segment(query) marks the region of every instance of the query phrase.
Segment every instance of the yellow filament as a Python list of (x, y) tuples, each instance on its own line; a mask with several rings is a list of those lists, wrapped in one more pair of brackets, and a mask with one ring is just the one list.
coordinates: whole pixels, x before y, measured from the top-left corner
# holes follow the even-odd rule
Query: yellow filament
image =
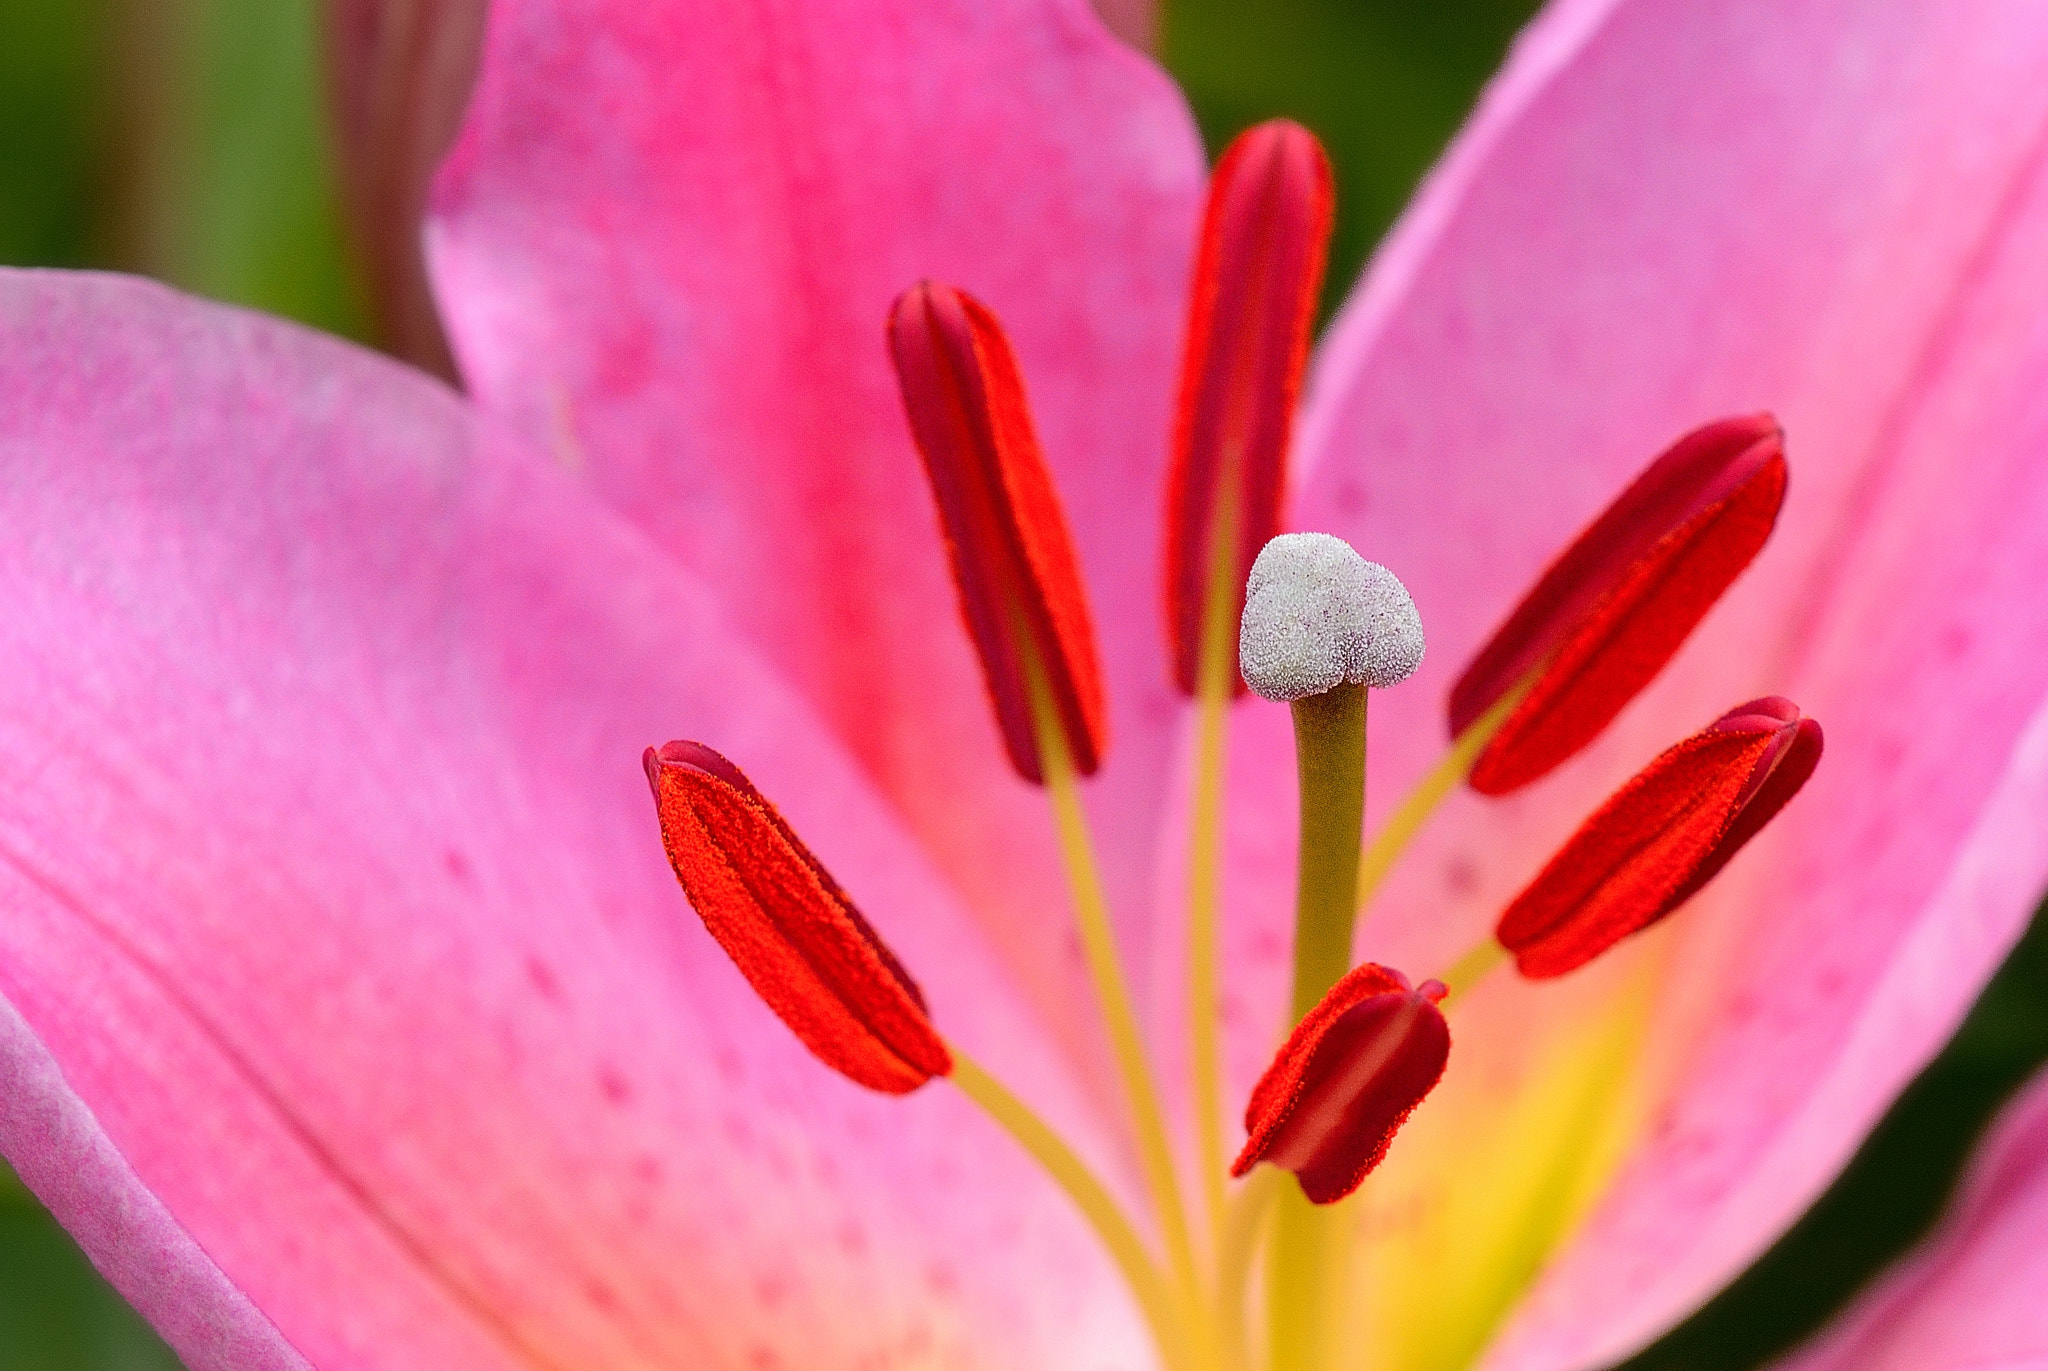
[(1198, 706), (1190, 849), (1188, 956), (1189, 1069), (1197, 1146), (1197, 1164), (1209, 1220), (1211, 1245), (1222, 1244), (1225, 1212), (1220, 1053), (1219, 1047), (1218, 938), (1219, 878), (1227, 716), (1234, 685), (1237, 533), (1235, 462), (1227, 464), (1212, 528), (1210, 574), (1205, 594), (1198, 667)]
[(1532, 671), (1455, 738), (1441, 761), (1414, 785), (1359, 858), (1356, 905), (1361, 913), (1407, 847), (1447, 795), (1466, 778), (1479, 755), (1536, 683), (1538, 671)]
[(1037, 655), (1027, 647), (1023, 657), (1041, 767), (1070, 886), (1081, 942), (1133, 1118), (1140, 1163), (1177, 1281), (1192, 1302), (1199, 1289), (1191, 1239), (1154, 1079), (1122, 969), (1065, 732)]
[(1346, 1371), (1465, 1371), (1476, 1362), (1517, 1301), (1606, 1190), (1641, 1127), (1642, 1101), (1636, 1066), (1655, 983), (1636, 972), (1608, 986), (1573, 989), (1571, 1013), (1530, 1024), (1474, 1001), (1470, 1010), (1487, 1013), (1486, 1030), (1525, 1031), (1529, 1041), (1511, 1045), (1488, 1042), (1489, 1074), (1451, 1073), (1427, 1106), (1408, 1121), (1399, 1146), (1360, 1194), (1372, 1241), (1364, 1245), (1345, 1302), (1357, 1323)]
[(1279, 1193), (1286, 1174), (1272, 1165), (1257, 1165), (1227, 1208), (1217, 1253), (1215, 1296), (1223, 1365), (1230, 1371), (1251, 1371), (1252, 1355), (1245, 1315), (1250, 1299), (1249, 1280), (1263, 1235), (1267, 1229), (1274, 1199)]
[(955, 1064), (950, 1080), (1002, 1127), (1070, 1198), (1103, 1242), (1131, 1289), (1167, 1364), (1181, 1371), (1191, 1366), (1185, 1300), (1173, 1289), (1118, 1204), (1087, 1166), (1031, 1109), (957, 1047), (947, 1043)]
[(1345, 1209), (1340, 1205), (1315, 1205), (1307, 1199), (1291, 1172), (1282, 1176), (1274, 1208), (1268, 1252), (1267, 1329), (1268, 1371), (1325, 1371), (1341, 1351), (1341, 1294), (1347, 1268)]
[(1465, 995), (1508, 958), (1507, 951), (1490, 935), (1469, 950), (1440, 977), (1448, 992), (1440, 1005), (1445, 1008)]
[(1211, 695), (1205, 678), (1199, 704), (1190, 879), (1188, 952), (1189, 960), (1190, 1068), (1198, 1159), (1213, 1242), (1220, 1242), (1225, 1218), (1224, 1169), (1219, 1035), (1220, 999), (1218, 988), (1218, 894), (1224, 738), (1229, 689)]

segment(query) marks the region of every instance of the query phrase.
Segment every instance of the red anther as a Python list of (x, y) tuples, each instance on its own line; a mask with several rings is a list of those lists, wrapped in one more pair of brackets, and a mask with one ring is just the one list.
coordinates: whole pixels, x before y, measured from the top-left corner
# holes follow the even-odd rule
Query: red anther
[(846, 1077), (878, 1091), (902, 1095), (953, 1069), (950, 1054), (930, 1022), (920, 990), (833, 879), (772, 806), (729, 760), (699, 742), (675, 741), (643, 754), (669, 859), (693, 907), (763, 1000), (816, 1056)]
[[(1214, 572), (1214, 534), (1235, 535), (1230, 580), (1238, 602), (1228, 627), (1233, 646), (1243, 605), (1245, 577), (1258, 551), (1278, 532), (1287, 448), (1307, 358), (1333, 215), (1334, 189), (1328, 162), (1313, 134), (1288, 120), (1274, 120), (1245, 131), (1226, 149), (1213, 174), (1194, 277), (1168, 496), (1166, 554), (1166, 592), (1175, 681), (1185, 694), (1196, 693), (1205, 602)], [(1235, 491), (1235, 529), (1217, 528), (1219, 497), (1227, 489)]]
[(1450, 1046), (1448, 1027), (1437, 1005), (1446, 988), (1434, 980), (1414, 989), (1398, 971), (1367, 962), (1346, 974), (1296, 1026), (1252, 1092), (1245, 1119), (1249, 1139), (1230, 1171), (1237, 1178), (1263, 1160), (1293, 1172), (1310, 1201), (1323, 1205), (1347, 1196), (1381, 1162), (1395, 1133), (1443, 1075)]
[(1468, 783), (1483, 794), (1504, 794), (1539, 778), (1591, 741), (1659, 670), (1767, 541), (1782, 505), (1788, 477), (1781, 430), (1770, 414), (1720, 420), (1685, 436), (1647, 468), (1558, 558), (1471, 663), (1450, 694), (1449, 723), (1454, 738), (1533, 670), (1543, 668), (1538, 682), (1477, 759)]
[(1562, 975), (1588, 962), (1624, 938), (1666, 917), (1707, 883), (1798, 791), (1815, 770), (1824, 745), (1820, 726), (1783, 697), (1767, 697), (1734, 708), (1710, 726), (1661, 754), (1596, 811), (1507, 909), (1496, 932), (1524, 976), (1539, 979)]
[(1044, 781), (1027, 687), (1026, 652), (1036, 656), (1060, 714), (1076, 768), (1084, 776), (1096, 771), (1106, 745), (1106, 711), (1091, 618), (1073, 540), (1035, 432), (1017, 362), (997, 319), (984, 305), (951, 286), (925, 281), (905, 292), (893, 306), (889, 327), (891, 349), (909, 422), (928, 473), (945, 533), (964, 618), (977, 647), (1010, 759), (1027, 781)]

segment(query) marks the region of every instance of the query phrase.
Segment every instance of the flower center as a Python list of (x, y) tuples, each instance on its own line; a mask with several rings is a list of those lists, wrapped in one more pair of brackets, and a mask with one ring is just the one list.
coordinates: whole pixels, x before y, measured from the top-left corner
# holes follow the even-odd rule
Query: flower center
[[(1167, 672), (1194, 703), (1187, 925), (1191, 1158), (1169, 1131), (1150, 1045), (1138, 1026), (1081, 800), (1081, 784), (1108, 759), (1107, 708), (1083, 577), (1012, 351), (994, 312), (955, 288), (927, 281), (895, 303), (888, 333), (907, 418), (940, 514), (961, 606), (1011, 766), (1047, 794), (1097, 1009), (1111, 1045), (1149, 1212), (1133, 1217), (1031, 1106), (942, 1036), (910, 976), (842, 890), (737, 766), (699, 742), (672, 742), (645, 757), (666, 848), (690, 903), (762, 997), (821, 1061), (864, 1086), (900, 1095), (943, 1076), (987, 1111), (1071, 1199), (1115, 1260), (1172, 1371), (1328, 1371), (1347, 1362), (1358, 1191), (1456, 1064), (1449, 1016), (1478, 982), (1509, 961), (1531, 982), (1572, 973), (1693, 896), (1803, 785), (1821, 756), (1820, 728), (1777, 696), (1741, 705), (1661, 755), (1596, 811), (1506, 910), (1493, 936), (1419, 987), (1398, 969), (1351, 960), (1357, 918), (1440, 801), (1462, 782), (1489, 796), (1526, 786), (1581, 748), (1653, 677), (1768, 538), (1786, 487), (1782, 436), (1769, 417), (1725, 420), (1680, 439), (1565, 550), (1464, 672), (1450, 696), (1451, 745), (1368, 844), (1362, 841), (1368, 695), (1413, 673), (1424, 653), (1420, 617), (1398, 578), (1329, 534), (1278, 534), (1287, 449), (1330, 223), (1329, 171), (1312, 137), (1277, 122), (1246, 133), (1218, 162), (1197, 261), (1167, 502)], [(1226, 730), (1244, 686), (1292, 711), (1300, 814), (1290, 1024), (1244, 1111), (1245, 1142), (1226, 1167), (1217, 937)], [(1485, 1289), (1519, 1290), (1604, 1171), (1596, 1166), (1533, 1192), (1551, 1198)], [(1484, 1296), (1442, 1364), (1461, 1365), (1480, 1351), (1506, 1301)], [(1490, 1124), (1534, 1137), (1554, 1123), (1509, 1104)], [(1607, 1090), (1624, 1070), (1594, 1059), (1593, 1080)], [(1449, 1214), (1459, 1196), (1424, 1198)]]

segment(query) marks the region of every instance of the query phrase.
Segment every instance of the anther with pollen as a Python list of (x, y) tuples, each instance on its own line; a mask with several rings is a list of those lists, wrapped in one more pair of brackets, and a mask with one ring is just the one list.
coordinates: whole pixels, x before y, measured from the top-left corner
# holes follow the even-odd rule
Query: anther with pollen
[(817, 1058), (852, 1081), (886, 1094), (907, 1094), (944, 1075), (1014, 1139), (1068, 1195), (1120, 1268), (1161, 1347), (1178, 1355), (1185, 1342), (1179, 1300), (1113, 1196), (1055, 1132), (985, 1069), (942, 1040), (928, 1017), (923, 994), (836, 881), (743, 773), (721, 754), (695, 741), (674, 741), (643, 753), (664, 844), (683, 890), (706, 927), (766, 1004)]
[(925, 281), (899, 296), (889, 319), (889, 341), (905, 409), (940, 515), (962, 611), (980, 657), (1009, 758), (1020, 775), (1037, 784), (1045, 780), (1030, 695), (1034, 673), (1043, 676), (1080, 775), (1094, 774), (1106, 749), (1107, 717), (1094, 633), (1073, 541), (1040, 447), (1014, 351), (994, 314), (966, 293), (946, 285)]
[(1446, 993), (1441, 983), (1432, 980), (1415, 989), (1399, 972), (1368, 962), (1347, 973), (1291, 1033), (1253, 1091), (1244, 1117), (1248, 1139), (1230, 1174), (1240, 1178), (1262, 1161), (1293, 1172), (1311, 1203), (1328, 1204), (1349, 1195), (1384, 1158), (1395, 1133), (1441, 1078), (1449, 1056), (1450, 1032), (1437, 1003)]
[(1327, 159), (1313, 136), (1291, 121), (1274, 120), (1245, 131), (1226, 149), (1213, 174), (1195, 268), (1168, 487), (1165, 579), (1174, 681), (1189, 696), (1199, 689), (1203, 641), (1213, 595), (1227, 597), (1224, 632), (1235, 633), (1246, 571), (1260, 548), (1279, 531), (1287, 452), (1309, 349), (1333, 216), (1334, 192)]
[(1166, 496), (1163, 563), (1169, 676), (1182, 693), (1194, 698), (1187, 899), (1188, 1072), (1204, 1205), (1216, 1241), (1226, 1221), (1225, 1148), (1219, 1037), (1219, 916), (1228, 712), (1246, 688), (1235, 659), (1248, 569), (1259, 549), (1280, 530), (1289, 450), (1333, 218), (1334, 192), (1327, 159), (1313, 136), (1292, 121), (1274, 120), (1245, 131), (1227, 147), (1212, 174), (1192, 276)]
[(671, 866), (701, 919), (763, 1000), (819, 1059), (853, 1081), (884, 1093), (905, 1094), (952, 1070), (952, 1057), (930, 1023), (921, 991), (823, 866), (740, 770), (720, 754), (698, 742), (678, 741), (647, 750), (643, 759)]
[(1709, 727), (1663, 752), (1594, 813), (1515, 900), (1501, 918), (1496, 936), (1524, 976), (1541, 979), (1574, 971), (1624, 938), (1665, 918), (1705, 885), (1802, 787), (1817, 767), (1824, 742), (1819, 724), (1782, 697), (1766, 697), (1735, 707)]
[(924, 461), (945, 534), (964, 619), (978, 649), (1008, 755), (1019, 774), (1046, 788), (1083, 954), (1130, 1113), (1140, 1163), (1175, 1278), (1184, 1291), (1196, 1288), (1198, 1271), (1160, 1098), (1122, 960), (1077, 780), (1096, 772), (1106, 751), (1106, 709), (1091, 619), (1073, 540), (1032, 423), (1018, 362), (994, 313), (956, 288), (926, 281), (899, 297), (890, 320), (890, 343), (909, 427)]
[(1472, 765), (1468, 783), (1483, 794), (1504, 794), (1538, 779), (1592, 740), (1661, 669), (1717, 600), (1760, 551), (1774, 527), (1788, 484), (1782, 432), (1769, 414), (1720, 420), (1686, 435), (1656, 460), (1561, 554), (1472, 661), (1451, 691), (1447, 715), (1455, 738), (1519, 685), (1527, 691)]

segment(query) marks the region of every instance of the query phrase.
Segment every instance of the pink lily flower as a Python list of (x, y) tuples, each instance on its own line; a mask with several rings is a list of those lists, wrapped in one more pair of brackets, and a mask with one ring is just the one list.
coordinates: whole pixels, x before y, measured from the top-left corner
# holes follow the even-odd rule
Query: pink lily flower
[[(471, 109), (434, 189), (428, 260), (467, 400), (410, 370), (294, 328), (117, 279), (9, 272), (0, 282), (6, 675), (0, 677), (0, 1151), (192, 1367), (1149, 1366), (1149, 1339), (1118, 1274), (1058, 1190), (953, 1092), (886, 1100), (827, 1073), (771, 1018), (685, 909), (650, 823), (641, 748), (680, 735), (717, 740), (921, 976), (935, 1020), (1035, 1106), (1114, 1187), (1138, 1191), (1108, 1056), (1090, 1017), (1043, 801), (1010, 770), (955, 598), (883, 344), (890, 301), (921, 277), (953, 279), (998, 310), (1016, 347), (1099, 625), (1111, 747), (1087, 794), (1110, 903), (1166, 1079), (1177, 1078), (1187, 731), (1160, 612), (1163, 471), (1203, 168), (1173, 88), (1076, 0), (671, 6), (498, 0)], [(1428, 975), (1472, 943), (1604, 794), (1736, 700), (1782, 690), (1828, 722), (1830, 758), (1795, 804), (1679, 916), (1554, 985), (1494, 977), (1456, 1008), (1452, 1064), (1360, 1196), (1354, 1350), (1373, 1366), (1549, 1370), (1598, 1364), (1638, 1347), (1747, 1264), (1826, 1182), (1885, 1103), (1950, 1032), (2048, 880), (2047, 602), (2048, 185), (2040, 181), (2048, 33), (2030, 10), (1813, 0), (1768, 15), (1640, 0), (1562, 0), (1534, 26), (1324, 342), (1295, 457), (1291, 526), (1336, 532), (1400, 572), (1430, 632), (1421, 672), (1373, 707), (1373, 823), (1441, 751), (1443, 699), (1457, 672), (1557, 549), (1668, 440), (1713, 415), (1771, 409), (1792, 433), (1797, 474), (1775, 540), (1664, 674), (1583, 754), (1507, 801), (1455, 795), (1384, 886), (1356, 951)], [(1242, 1101), (1270, 1058), (1284, 992), (1294, 768), (1281, 711), (1254, 699), (1233, 709), (1224, 877), (1228, 1099)]]

